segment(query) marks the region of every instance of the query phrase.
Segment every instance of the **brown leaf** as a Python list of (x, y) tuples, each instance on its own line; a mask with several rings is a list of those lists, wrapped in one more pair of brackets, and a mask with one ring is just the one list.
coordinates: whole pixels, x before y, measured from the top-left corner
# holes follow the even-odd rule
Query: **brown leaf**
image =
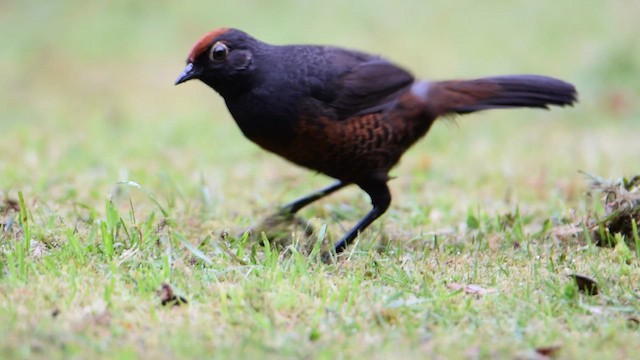
[(0, 205), (0, 209), (1, 211), (5, 211), (12, 210), (18, 213), (20, 210), (19, 202), (15, 200), (6, 198), (3, 200), (3, 204)]
[(163, 283), (157, 293), (160, 298), (162, 306), (170, 305), (176, 307), (174, 306), (179, 306), (183, 304), (188, 304), (188, 301), (184, 297), (175, 294), (171, 285), (167, 283)]
[(572, 277), (575, 281), (577, 285), (579, 291), (586, 293), (588, 295), (597, 295), (599, 291), (598, 285), (596, 281), (588, 276), (577, 274), (570, 274), (569, 277)]
[(558, 352), (561, 348), (561, 346), (559, 345), (550, 345), (548, 346), (536, 347), (535, 352), (543, 356), (548, 357), (554, 357)]

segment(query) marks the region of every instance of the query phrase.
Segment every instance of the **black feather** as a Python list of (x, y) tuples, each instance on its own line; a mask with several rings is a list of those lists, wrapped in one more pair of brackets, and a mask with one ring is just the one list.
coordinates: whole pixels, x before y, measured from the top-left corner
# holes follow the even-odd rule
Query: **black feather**
[(548, 109), (549, 105), (562, 106), (573, 105), (577, 100), (577, 93), (574, 86), (566, 82), (556, 79), (544, 76), (534, 75), (513, 75), (509, 76), (501, 76), (485, 78), (471, 81), (496, 85), (500, 89), (490, 96), (477, 99), (474, 104), (461, 106), (454, 109), (455, 113), (463, 114), (478, 111), (497, 108), (527, 107)]

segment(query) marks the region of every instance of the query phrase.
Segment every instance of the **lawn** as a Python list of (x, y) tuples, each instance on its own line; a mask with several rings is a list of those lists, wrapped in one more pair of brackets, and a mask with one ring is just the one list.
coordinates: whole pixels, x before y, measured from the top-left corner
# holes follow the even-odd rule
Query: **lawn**
[[(631, 358), (640, 350), (640, 251), (637, 228), (618, 237), (616, 246), (597, 246), (593, 235), (582, 231), (607, 211), (602, 194), (589, 189), (593, 180), (581, 171), (613, 181), (640, 174), (640, 27), (640, 2), (632, 1), (377, 1), (362, 3), (340, 1), (106, 2), (7, 0), (0, 4), (0, 188), (0, 349), (3, 358), (491, 358)], [(337, 239), (369, 209), (369, 198), (353, 186), (301, 211), (316, 229), (308, 239), (300, 229), (290, 229), (292, 242), (274, 244), (238, 235), (288, 201), (331, 183), (330, 179), (293, 166), (244, 139), (217, 94), (196, 81), (173, 87), (192, 43), (205, 32), (220, 26), (236, 26), (270, 43), (331, 43), (381, 54), (428, 79), (466, 78), (513, 73), (540, 73), (575, 83), (581, 101), (573, 109), (492, 111), (437, 123), (392, 172), (392, 208), (331, 265), (322, 264), (315, 255), (319, 247)], [(585, 275), (597, 283), (597, 295), (582, 290), (571, 274)]]

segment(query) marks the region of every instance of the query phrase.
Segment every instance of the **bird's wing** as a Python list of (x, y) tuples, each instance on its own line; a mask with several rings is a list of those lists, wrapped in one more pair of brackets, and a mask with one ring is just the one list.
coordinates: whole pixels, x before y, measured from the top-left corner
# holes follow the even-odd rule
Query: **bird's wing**
[(355, 115), (360, 115), (379, 111), (386, 107), (405, 88), (414, 82), (414, 77), (408, 72), (384, 59), (370, 55), (346, 50), (335, 49), (329, 58), (334, 69), (339, 69), (333, 80), (329, 82), (331, 90), (326, 98), (326, 104), (332, 107), (339, 121)]

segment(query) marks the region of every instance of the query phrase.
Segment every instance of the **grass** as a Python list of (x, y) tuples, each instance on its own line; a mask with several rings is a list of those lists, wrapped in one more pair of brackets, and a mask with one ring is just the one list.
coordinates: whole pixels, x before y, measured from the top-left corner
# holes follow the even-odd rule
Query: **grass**
[[(4, 358), (283, 358), (388, 358), (397, 356), (455, 358), (539, 358), (545, 350), (559, 358), (630, 358), (637, 353), (640, 274), (637, 249), (620, 242), (613, 248), (596, 247), (590, 238), (558, 236), (558, 226), (582, 221), (593, 212), (604, 212), (599, 200), (587, 197), (589, 181), (578, 169), (607, 178), (638, 175), (640, 70), (636, 4), (631, 2), (495, 2), (370, 2), (366, 8), (347, 2), (330, 2), (154, 3), (116, 1), (107, 3), (10, 1), (0, 4), (0, 30), (6, 37), (0, 52), (0, 273), (0, 350)], [(409, 151), (392, 174), (393, 207), (335, 265), (324, 265), (302, 253), (306, 244), (334, 240), (369, 208), (367, 197), (356, 189), (346, 189), (302, 212), (318, 229), (309, 240), (297, 236), (290, 247), (264, 246), (235, 234), (292, 199), (331, 182), (264, 153), (242, 137), (217, 95), (197, 83), (172, 87), (191, 43), (205, 30), (231, 24), (274, 43), (306, 42), (338, 44), (383, 54), (426, 78), (470, 77), (506, 73), (543, 73), (573, 81), (580, 91), (580, 104), (572, 109), (489, 112), (437, 124), (425, 139)], [(598, 296), (581, 293), (570, 274), (584, 274), (598, 282)], [(162, 283), (189, 302), (180, 306), (162, 306)]]

